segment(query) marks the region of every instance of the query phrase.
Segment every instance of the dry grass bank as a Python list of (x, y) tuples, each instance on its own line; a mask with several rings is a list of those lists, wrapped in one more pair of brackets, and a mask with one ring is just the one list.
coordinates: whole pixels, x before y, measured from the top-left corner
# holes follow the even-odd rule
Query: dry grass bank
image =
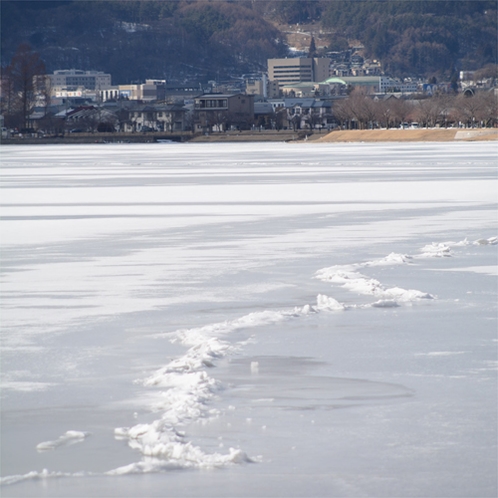
[(193, 137), (189, 142), (214, 142), (218, 143), (229, 142), (259, 142), (274, 141), (281, 142), (297, 140), (299, 138), (299, 134), (293, 131), (285, 130), (279, 131), (267, 130), (262, 132), (254, 131), (231, 132), (221, 133), (212, 133), (208, 135), (198, 135)]
[(342, 130), (334, 131), (314, 141), (319, 142), (426, 142), (467, 141), (498, 140), (498, 129), (480, 129), (468, 130), (446, 129), (387, 129), (382, 130)]

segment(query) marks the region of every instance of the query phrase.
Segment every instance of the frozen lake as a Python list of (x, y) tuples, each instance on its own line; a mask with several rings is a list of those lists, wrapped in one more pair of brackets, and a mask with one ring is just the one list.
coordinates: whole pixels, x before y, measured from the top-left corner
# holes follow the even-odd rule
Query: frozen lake
[(497, 258), (498, 212), (497, 143), (485, 143), (333, 144), (120, 144), (72, 146), (3, 146), (1, 182), (1, 359), (2, 371), (1, 468), (3, 497), (194, 497), (497, 497)]

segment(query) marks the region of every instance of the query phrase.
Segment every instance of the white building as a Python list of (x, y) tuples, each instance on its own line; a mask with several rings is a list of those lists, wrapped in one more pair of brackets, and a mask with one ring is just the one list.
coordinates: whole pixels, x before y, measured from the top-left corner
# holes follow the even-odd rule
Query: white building
[(120, 85), (107, 88), (100, 91), (100, 96), (102, 101), (122, 99), (133, 100), (137, 100), (145, 102), (149, 102), (164, 98), (166, 81), (165, 80), (147, 79), (144, 84)]
[(79, 89), (98, 90), (104, 89), (111, 86), (111, 75), (98, 71), (87, 71), (72, 69), (68, 70), (56, 70), (53, 74), (47, 75), (50, 81), (50, 86), (53, 90), (58, 91), (64, 90), (67, 91), (74, 91)]
[(341, 78), (348, 86), (352, 86), (354, 88), (361, 88), (368, 93), (382, 93), (382, 94), (394, 92), (409, 93), (415, 93), (418, 89), (418, 83), (410, 81), (405, 82), (386, 76), (346, 76)]

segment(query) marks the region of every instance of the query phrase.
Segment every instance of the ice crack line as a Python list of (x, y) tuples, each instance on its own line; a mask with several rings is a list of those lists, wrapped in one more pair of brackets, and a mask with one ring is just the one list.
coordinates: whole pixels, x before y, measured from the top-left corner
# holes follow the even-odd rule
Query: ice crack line
[[(256, 461), (240, 449), (230, 448), (227, 454), (214, 453), (210, 454), (188, 441), (182, 427), (192, 421), (206, 421), (219, 415), (218, 411), (209, 408), (209, 402), (222, 388), (220, 383), (208, 375), (206, 368), (214, 367), (217, 360), (235, 351), (237, 348), (221, 338), (235, 330), (275, 324), (284, 320), (297, 318), (324, 311), (342, 311), (353, 308), (379, 307), (384, 308), (398, 306), (398, 302), (405, 302), (435, 298), (431, 294), (397, 287), (387, 288), (377, 280), (369, 278), (358, 272), (359, 268), (398, 264), (411, 264), (415, 258), (452, 257), (452, 248), (470, 245), (483, 246), (498, 244), (498, 236), (470, 242), (466, 239), (460, 242), (433, 243), (422, 248), (420, 255), (412, 256), (393, 253), (384, 258), (357, 264), (333, 266), (316, 271), (315, 278), (340, 284), (352, 291), (377, 297), (377, 301), (371, 304), (355, 306), (346, 306), (329, 296), (318, 294), (315, 305), (309, 305), (281, 311), (268, 310), (251, 313), (236, 319), (161, 335), (156, 337), (168, 337), (189, 347), (187, 352), (139, 382), (145, 387), (166, 389), (157, 394), (152, 410), (162, 415), (150, 424), (139, 424), (115, 429), (115, 438), (127, 440), (130, 447), (140, 452), (143, 457), (140, 461), (108, 471), (107, 475), (156, 472), (185, 468), (211, 468)], [(45, 469), (41, 472), (35, 471), (23, 475), (9, 476), (0, 479), (0, 484), (10, 484), (27, 479), (43, 479), (51, 477), (68, 477), (96, 474), (51, 472)], [(43, 451), (83, 441), (90, 433), (75, 431), (69, 431), (56, 440), (40, 443), (36, 449)]]
[[(220, 413), (209, 407), (209, 403), (222, 388), (220, 383), (208, 375), (206, 369), (215, 366), (216, 361), (234, 352), (239, 346), (232, 345), (222, 337), (236, 330), (274, 324), (287, 320), (325, 311), (342, 311), (353, 308), (366, 308), (371, 307), (388, 308), (415, 301), (436, 298), (431, 294), (417, 290), (394, 287), (387, 288), (375, 279), (367, 277), (359, 272), (360, 268), (388, 265), (411, 264), (415, 258), (433, 256), (451, 256), (451, 247), (472, 244), (466, 240), (459, 243), (449, 243), (433, 244), (422, 249), (422, 255), (414, 256), (392, 253), (381, 259), (354, 264), (334, 266), (318, 270), (315, 275), (317, 279), (340, 284), (351, 291), (374, 296), (378, 301), (367, 305), (347, 306), (324, 294), (318, 294), (315, 305), (309, 305), (281, 311), (267, 310), (248, 314), (236, 319), (155, 336), (169, 338), (174, 342), (179, 342), (188, 347), (186, 353), (139, 382), (145, 387), (166, 389), (158, 394), (151, 410), (161, 413), (161, 417), (151, 423), (115, 429), (115, 437), (127, 439), (129, 446), (142, 454), (142, 460), (110, 471), (111, 475), (160, 471), (172, 468), (212, 468), (238, 463), (255, 461), (240, 449), (229, 448), (229, 454), (207, 453), (187, 440), (183, 427), (188, 423), (194, 421), (206, 422)], [(475, 245), (497, 244), (498, 238), (476, 240)]]
[[(223, 340), (224, 336), (236, 330), (274, 324), (287, 320), (325, 311), (342, 311), (348, 308), (331, 297), (319, 293), (315, 305), (309, 305), (281, 311), (267, 310), (251, 313), (235, 319), (189, 329), (181, 329), (171, 333), (156, 336), (180, 342), (189, 348), (184, 355), (170, 362), (139, 382), (145, 387), (166, 389), (157, 394), (151, 409), (162, 414), (159, 418), (151, 423), (115, 429), (115, 437), (127, 440), (130, 447), (140, 452), (142, 456), (141, 461), (110, 471), (110, 475), (161, 471), (167, 468), (200, 468), (224, 466), (228, 464), (253, 461), (242, 450), (230, 448), (229, 454), (207, 453), (187, 440), (182, 427), (193, 421), (206, 421), (219, 415), (217, 411), (209, 408), (209, 403), (222, 387), (219, 382), (209, 376), (206, 369), (215, 366), (216, 361), (234, 352), (237, 347)], [(388, 298), (414, 299), (427, 296), (422, 293), (400, 289), (384, 289), (379, 282), (369, 279), (352, 270), (356, 267), (406, 263), (409, 257), (392, 253), (384, 259), (348, 267), (335, 267), (319, 271), (321, 278), (339, 280), (347, 285), (360, 286), (380, 298), (385, 298), (374, 305), (385, 307), (394, 305)]]

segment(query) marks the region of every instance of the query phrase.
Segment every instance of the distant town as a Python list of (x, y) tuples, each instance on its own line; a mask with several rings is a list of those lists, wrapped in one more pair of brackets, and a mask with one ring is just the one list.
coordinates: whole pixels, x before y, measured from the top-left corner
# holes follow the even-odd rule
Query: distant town
[(80, 133), (178, 133), (207, 134), (241, 130), (306, 130), (310, 133), (343, 129), (441, 127), (497, 127), (497, 113), (498, 79), (494, 65), (475, 71), (461, 71), (458, 78), (444, 82), (393, 78), (383, 73), (380, 63), (375, 60), (365, 60), (352, 50), (331, 53), (329, 57), (300, 56), (267, 60), (267, 72), (256, 74), (246, 74), (228, 81), (210, 81), (206, 84), (195, 82), (180, 84), (152, 78), (136, 84), (112, 85), (112, 75), (99, 71), (72, 69), (55, 70), (52, 74), (33, 74), (31, 88), (20, 88), (15, 79), (15, 68), (2, 79), (2, 139), (17, 136), (62, 136)]

